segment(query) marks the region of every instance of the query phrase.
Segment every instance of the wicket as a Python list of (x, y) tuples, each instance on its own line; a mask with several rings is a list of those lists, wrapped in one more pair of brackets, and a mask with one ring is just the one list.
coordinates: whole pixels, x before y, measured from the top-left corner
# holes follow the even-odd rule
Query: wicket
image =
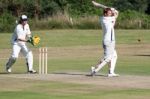
[(47, 47), (41, 47), (43, 48), (39, 48), (39, 74), (47, 74)]

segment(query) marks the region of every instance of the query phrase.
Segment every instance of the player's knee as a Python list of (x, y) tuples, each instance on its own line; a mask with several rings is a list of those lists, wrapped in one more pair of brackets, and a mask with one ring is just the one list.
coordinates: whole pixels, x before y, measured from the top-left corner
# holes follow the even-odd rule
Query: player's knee
[(11, 57), (12, 60), (15, 61), (17, 60), (17, 57)]
[(117, 59), (118, 57), (116, 53), (115, 52), (113, 57)]
[(108, 64), (111, 60), (111, 58), (109, 57), (105, 57), (100, 61), (103, 62), (101, 61), (106, 61)]
[(116, 54), (115, 58), (117, 59), (118, 57)]
[(33, 57), (32, 51), (29, 51), (27, 54), (26, 58)]
[(16, 62), (17, 58), (15, 57), (10, 57), (8, 63), (7, 62), (6, 66), (11, 66)]
[(31, 50), (30, 52), (29, 50), (28, 55), (33, 55)]

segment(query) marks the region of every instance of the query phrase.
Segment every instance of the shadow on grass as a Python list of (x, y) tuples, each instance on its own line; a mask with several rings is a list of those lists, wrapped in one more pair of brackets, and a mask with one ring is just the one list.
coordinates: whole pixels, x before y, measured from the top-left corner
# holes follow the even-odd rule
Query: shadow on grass
[[(73, 73), (61, 72), (55, 72), (51, 74), (65, 75), (78, 75), (90, 77), (94, 77), (90, 74), (84, 73)], [(93, 76), (100, 76), (107, 77), (107, 75), (101, 74), (97, 74)]]
[[(107, 75), (101, 74), (96, 74), (93, 76), (89, 73), (90, 74), (86, 73), (82, 73), (76, 72), (78, 73), (72, 72), (52, 72), (54, 73), (49, 73), (49, 74), (62, 75), (68, 75), (81, 76), (93, 77), (96, 76), (107, 77)], [(9, 73), (5, 72), (0, 72), (0, 75), (6, 75), (17, 74), (21, 74), (19, 75), (24, 74), (30, 74), (30, 73), (16, 72)], [(39, 73), (34, 73), (34, 74), (38, 74)], [(31, 75), (33, 75), (32, 73)], [(41, 74), (39, 74), (39, 75), (40, 75)]]
[(146, 57), (150, 57), (150, 55), (138, 54), (133, 56), (139, 56)]
[(13, 74), (37, 74), (39, 73), (34, 73), (22, 72), (13, 72), (9, 73), (5, 72), (0, 72), (0, 74), (4, 74), (8, 75)]

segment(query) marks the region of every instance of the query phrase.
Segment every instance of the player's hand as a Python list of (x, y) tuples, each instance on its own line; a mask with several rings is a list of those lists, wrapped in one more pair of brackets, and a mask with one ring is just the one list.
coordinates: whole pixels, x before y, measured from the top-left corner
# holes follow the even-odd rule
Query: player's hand
[(34, 47), (33, 42), (33, 41), (32, 37), (29, 37), (27, 41), (29, 43), (33, 45)]
[(34, 46), (39, 44), (40, 42), (40, 37), (38, 36), (33, 36), (32, 38), (33, 40), (33, 44)]
[(40, 42), (40, 37), (36, 36), (34, 36), (30, 37), (27, 41), (29, 43), (33, 45), (34, 46), (39, 44)]

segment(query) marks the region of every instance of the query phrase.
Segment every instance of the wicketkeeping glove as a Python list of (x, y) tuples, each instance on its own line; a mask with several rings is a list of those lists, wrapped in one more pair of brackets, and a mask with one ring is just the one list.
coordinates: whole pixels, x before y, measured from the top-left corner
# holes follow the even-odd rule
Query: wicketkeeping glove
[(36, 36), (33, 36), (31, 37), (26, 41), (32, 44), (34, 46), (39, 44), (40, 42), (40, 37)]

